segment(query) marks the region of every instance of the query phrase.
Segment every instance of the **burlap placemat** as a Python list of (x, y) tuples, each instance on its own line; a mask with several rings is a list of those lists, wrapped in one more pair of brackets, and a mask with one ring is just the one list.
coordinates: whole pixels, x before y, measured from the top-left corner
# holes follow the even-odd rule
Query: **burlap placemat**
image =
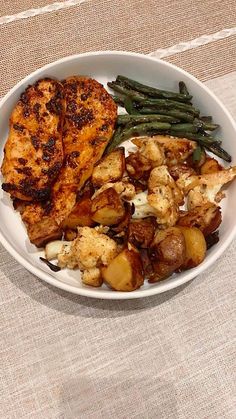
[[(235, 25), (234, 0), (228, 0), (223, 2), (214, 0), (196, 1), (183, 0), (179, 1), (168, 0), (164, 2), (152, 0), (139, 0), (119, 1), (101, 0), (93, 1), (89, 0), (81, 5), (7, 24), (0, 27), (1, 34), (0, 41), (1, 58), (0, 63), (0, 95), (5, 94), (16, 82), (29, 73), (45, 64), (67, 55), (95, 50), (113, 49), (149, 53), (159, 48), (166, 48), (179, 42), (191, 40), (200, 35), (213, 33), (221, 29)], [(194, 50), (190, 52), (167, 58), (204, 80), (227, 73), (235, 69), (236, 59), (235, 36), (212, 44), (198, 51)], [(4, 1), (0, 7), (2, 14), (10, 2)], [(19, 3), (21, 8), (28, 7), (30, 2), (25, 0)], [(32, 8), (39, 2), (33, 1)]]

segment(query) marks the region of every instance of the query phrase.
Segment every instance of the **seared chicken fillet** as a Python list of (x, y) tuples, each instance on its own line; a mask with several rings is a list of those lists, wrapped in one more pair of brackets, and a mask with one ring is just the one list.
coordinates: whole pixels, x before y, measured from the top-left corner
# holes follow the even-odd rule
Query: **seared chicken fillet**
[[(91, 78), (90, 77), (70, 77), (63, 82), (66, 104), (66, 108), (63, 132), (63, 139), (65, 159), (64, 165), (52, 189), (50, 205), (50, 210), (45, 211), (44, 207), (38, 205), (36, 211), (28, 206), (22, 214), (23, 221), (26, 223), (29, 237), (32, 243), (41, 246), (53, 238), (58, 238), (61, 234), (61, 228), (64, 222), (71, 212), (76, 202), (77, 193), (82, 187), (88, 178), (91, 176), (94, 166), (101, 157), (108, 143), (112, 136), (117, 116), (117, 107), (114, 101), (101, 84)], [(37, 222), (33, 213), (37, 213)]]
[(10, 129), (9, 136), (4, 149), (4, 158), (1, 170), (5, 181), (2, 186), (5, 191), (9, 192), (12, 198), (16, 198), (27, 201), (45, 200), (49, 196), (52, 183), (54, 182), (62, 166), (63, 158), (62, 132), (65, 107), (64, 93), (62, 84), (55, 80), (46, 78), (40, 80), (33, 85), (28, 87), (21, 96), (12, 113), (10, 120)]

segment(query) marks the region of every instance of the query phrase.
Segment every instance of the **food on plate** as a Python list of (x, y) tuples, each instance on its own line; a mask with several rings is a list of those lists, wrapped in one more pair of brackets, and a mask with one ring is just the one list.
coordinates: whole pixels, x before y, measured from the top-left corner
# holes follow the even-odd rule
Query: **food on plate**
[(108, 226), (117, 224), (124, 218), (125, 214), (125, 209), (122, 201), (119, 195), (114, 188), (110, 187), (110, 188), (104, 190), (97, 195), (92, 201), (91, 210), (91, 214), (92, 220), (102, 225)]
[(212, 158), (207, 158), (205, 162), (201, 166), (200, 172), (202, 175), (207, 174), (213, 173), (219, 171), (223, 169), (223, 168), (216, 159)]
[(107, 267), (102, 267), (101, 271), (103, 279), (111, 288), (117, 291), (133, 291), (138, 288), (143, 284), (144, 280), (143, 266), (142, 265), (141, 257), (137, 249), (128, 243), (126, 247), (109, 263)]
[(23, 211), (22, 218), (26, 225), (29, 237), (32, 243), (39, 247), (44, 245), (48, 240), (62, 237), (62, 224), (68, 217), (73, 210), (76, 204), (77, 193), (83, 186), (92, 173), (94, 166), (101, 157), (112, 135), (117, 115), (117, 108), (113, 100), (101, 84), (91, 78), (85, 77), (76, 76), (68, 78), (62, 82), (66, 107), (63, 123), (63, 129), (62, 138), (64, 149), (64, 162), (58, 177), (52, 187), (50, 198), (50, 204), (46, 206), (36, 202), (32, 203), (32, 208), (27, 208)]
[(179, 228), (184, 237), (185, 241), (186, 251), (184, 260), (181, 266), (182, 269), (187, 269), (192, 268), (200, 264), (204, 260), (206, 253), (207, 248), (206, 241), (202, 232), (198, 228), (194, 227), (185, 227), (179, 226)]
[(220, 207), (213, 203), (209, 202), (203, 205), (194, 207), (192, 210), (181, 213), (179, 219), (177, 223), (179, 226), (192, 227), (196, 227), (200, 229), (204, 235), (206, 237), (215, 231), (220, 225), (222, 220), (221, 211)]
[(162, 280), (166, 278), (175, 272), (175, 271), (183, 266), (185, 262), (187, 249), (186, 251), (187, 245), (185, 237), (180, 228), (176, 227), (170, 227), (163, 230), (157, 229), (155, 236), (151, 244), (150, 249), (150, 259), (152, 263), (153, 271), (149, 278), (149, 282), (153, 283)]
[(10, 119), (9, 135), (4, 150), (4, 157), (1, 170), (4, 178), (4, 182), (1, 187), (6, 191), (10, 193), (11, 197), (27, 201), (44, 200), (49, 197), (52, 184), (59, 174), (63, 161), (63, 146), (62, 137), (63, 121), (65, 110), (65, 102), (63, 88), (62, 84), (55, 80), (47, 78), (37, 81), (34, 86), (29, 86), (21, 96), (12, 113)]
[(129, 223), (128, 230), (128, 242), (132, 244), (138, 248), (149, 248), (153, 240), (156, 228), (156, 221), (155, 217), (148, 217), (150, 218), (138, 219), (131, 219)]
[[(205, 148), (226, 161), (231, 163), (231, 157), (220, 145), (222, 141), (214, 136), (210, 133), (218, 128), (218, 124), (212, 123), (212, 117), (200, 116), (200, 110), (194, 107), (190, 101), (192, 96), (183, 92), (187, 92), (187, 87), (183, 88), (184, 82), (181, 82), (180, 89), (181, 93), (176, 93), (158, 89), (148, 86), (142, 84), (123, 76), (118, 75), (115, 81), (109, 82), (108, 85), (111, 89), (118, 93), (118, 96), (114, 96), (114, 100), (121, 106), (125, 108), (128, 114), (135, 115), (126, 123), (121, 119), (122, 124), (118, 121), (117, 128), (112, 140), (108, 146), (109, 151), (116, 147), (125, 140), (134, 136), (148, 134), (152, 135), (161, 133), (166, 135), (188, 139), (196, 141), (201, 148)], [(161, 119), (161, 115), (175, 118), (174, 123), (165, 119)], [(153, 116), (148, 120), (139, 119), (138, 115)], [(156, 113), (159, 117), (155, 119)], [(128, 100), (129, 106), (126, 106)]]
[[(97, 227), (93, 228), (87, 227), (80, 227), (78, 230), (78, 235), (75, 240), (64, 245), (62, 241), (62, 248), (57, 247), (55, 250), (57, 252), (58, 263), (61, 268), (67, 267), (71, 269), (79, 268), (82, 273), (82, 283), (85, 280), (88, 284), (89, 278), (93, 283), (100, 284), (101, 273), (99, 268), (106, 266), (116, 257), (119, 251), (117, 243), (105, 234), (107, 230), (106, 228)], [(47, 244), (48, 252), (52, 252), (49, 246), (54, 246), (54, 242)]]
[[(172, 92), (147, 86), (123, 76), (117, 76), (116, 81), (107, 84), (118, 94), (112, 97), (97, 81), (85, 76), (72, 76), (61, 82), (48, 79), (43, 79), (28, 87), (13, 111), (10, 124), (10, 133), (6, 144), (2, 171), (5, 181), (3, 189), (8, 191), (26, 226), (30, 241), (38, 247), (45, 246), (45, 258), (40, 259), (55, 271), (66, 268), (80, 270), (82, 283), (86, 286), (99, 287), (104, 284), (116, 291), (131, 292), (142, 286), (146, 278), (151, 284), (164, 280), (174, 274), (198, 266), (205, 258), (208, 250), (219, 241), (219, 228), (222, 221), (220, 203), (225, 195), (224, 187), (236, 177), (236, 167), (223, 167), (222, 163), (207, 153), (209, 151), (229, 163), (232, 157), (221, 147), (221, 140), (215, 137), (214, 132), (219, 126), (208, 116), (201, 116), (200, 110), (193, 106), (189, 92), (184, 82), (179, 82), (179, 92)], [(116, 103), (123, 107), (127, 113), (118, 115)], [(129, 139), (131, 146), (119, 146)], [(40, 141), (34, 144), (34, 136)], [(30, 163), (32, 170), (27, 170)]]
[(115, 182), (121, 179), (123, 176), (125, 168), (125, 149), (122, 147), (116, 149), (112, 152), (106, 155), (100, 161), (94, 168), (92, 175), (92, 182), (95, 187), (99, 187), (108, 182)]

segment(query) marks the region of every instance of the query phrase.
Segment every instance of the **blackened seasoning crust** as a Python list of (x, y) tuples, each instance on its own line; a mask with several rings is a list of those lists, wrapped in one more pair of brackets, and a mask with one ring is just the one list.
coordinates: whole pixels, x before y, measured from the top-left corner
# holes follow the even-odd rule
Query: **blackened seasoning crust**
[(14, 131), (15, 130), (21, 132), (23, 132), (24, 128), (25, 127), (19, 124), (13, 124)]
[[(117, 107), (111, 96), (106, 91), (100, 83), (88, 77), (75, 77), (69, 78), (63, 82), (66, 106), (63, 128), (64, 163), (60, 171), (60, 166), (54, 166), (51, 160), (48, 165), (41, 165), (41, 176), (54, 176), (54, 171), (59, 173), (54, 184), (51, 188), (51, 193), (49, 199), (45, 199), (45, 205), (41, 203), (32, 203), (26, 207), (22, 214), (22, 218), (27, 227), (28, 235), (32, 243), (39, 247), (45, 245), (48, 241), (60, 238), (62, 234), (62, 225), (64, 228), (68, 216), (76, 203), (77, 194), (91, 175), (94, 166), (101, 157), (105, 149), (107, 144), (112, 137), (117, 116)], [(53, 141), (49, 141), (55, 135), (47, 133), (44, 137), (44, 141), (40, 143), (40, 147), (37, 158), (40, 158), (42, 164), (42, 156), (54, 159), (55, 153), (47, 152), (53, 150)], [(38, 131), (35, 135), (41, 138)], [(58, 127), (62, 125), (58, 119)], [(56, 114), (52, 113), (50, 117)], [(106, 129), (103, 128), (105, 123)], [(30, 188), (34, 188), (33, 184)]]
[(63, 130), (63, 136), (65, 159), (65, 163), (53, 188), (52, 195), (53, 208), (51, 212), (52, 216), (59, 224), (65, 220), (72, 210), (76, 202), (78, 192), (91, 175), (93, 167), (102, 155), (105, 148), (113, 133), (114, 128), (117, 116), (117, 107), (112, 98), (99, 82), (88, 77), (73, 76), (63, 81), (65, 97), (67, 105), (65, 115), (65, 120)]
[(62, 165), (64, 157), (63, 152), (62, 135), (62, 131), (65, 109), (65, 104), (63, 88), (61, 83), (48, 78), (40, 80), (25, 90), (12, 113), (10, 120), (10, 133), (5, 146), (5, 153), (2, 168), (2, 172), (5, 181), (3, 188), (11, 194), (12, 198), (16, 198), (27, 201), (37, 200), (37, 201), (46, 199), (49, 195), (49, 191), (57, 176)]
[(84, 107), (85, 108), (81, 108), (78, 113), (71, 115), (69, 115), (69, 119), (73, 122), (76, 128), (80, 129), (89, 124), (94, 120), (94, 117), (93, 110), (89, 109), (87, 109)]

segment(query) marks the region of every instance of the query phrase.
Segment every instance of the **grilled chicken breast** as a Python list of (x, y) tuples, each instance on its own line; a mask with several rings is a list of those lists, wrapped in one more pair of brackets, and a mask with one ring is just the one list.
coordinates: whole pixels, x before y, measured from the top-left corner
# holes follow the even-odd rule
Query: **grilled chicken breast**
[(113, 133), (115, 123), (117, 116), (117, 107), (112, 98), (99, 82), (87, 77), (70, 77), (63, 82), (66, 101), (66, 109), (63, 132), (63, 139), (65, 158), (65, 164), (53, 188), (52, 195), (52, 200), (53, 204), (52, 213), (54, 219), (59, 224), (69, 215), (75, 204), (77, 191), (83, 186), (85, 182), (91, 175), (95, 164), (101, 157)]
[(45, 206), (38, 204), (26, 207), (22, 215), (23, 220), (27, 226), (30, 241), (40, 247), (50, 240), (60, 237), (63, 223), (71, 212), (76, 202), (77, 193), (82, 187), (88, 178), (91, 176), (94, 166), (101, 157), (112, 135), (117, 116), (117, 107), (114, 101), (101, 84), (90, 78), (77, 76), (66, 79), (63, 83), (66, 105), (63, 133), (64, 154), (65, 156), (64, 164), (56, 181), (52, 189), (50, 205)]
[(65, 107), (63, 88), (62, 84), (55, 80), (45, 78), (28, 87), (22, 95), (14, 109), (10, 119), (10, 129), (9, 136), (4, 149), (4, 158), (1, 170), (5, 181), (2, 186), (5, 191), (9, 192), (12, 198), (16, 198), (27, 201), (44, 200), (49, 196), (51, 186), (58, 174), (62, 166), (63, 158), (62, 132)]

